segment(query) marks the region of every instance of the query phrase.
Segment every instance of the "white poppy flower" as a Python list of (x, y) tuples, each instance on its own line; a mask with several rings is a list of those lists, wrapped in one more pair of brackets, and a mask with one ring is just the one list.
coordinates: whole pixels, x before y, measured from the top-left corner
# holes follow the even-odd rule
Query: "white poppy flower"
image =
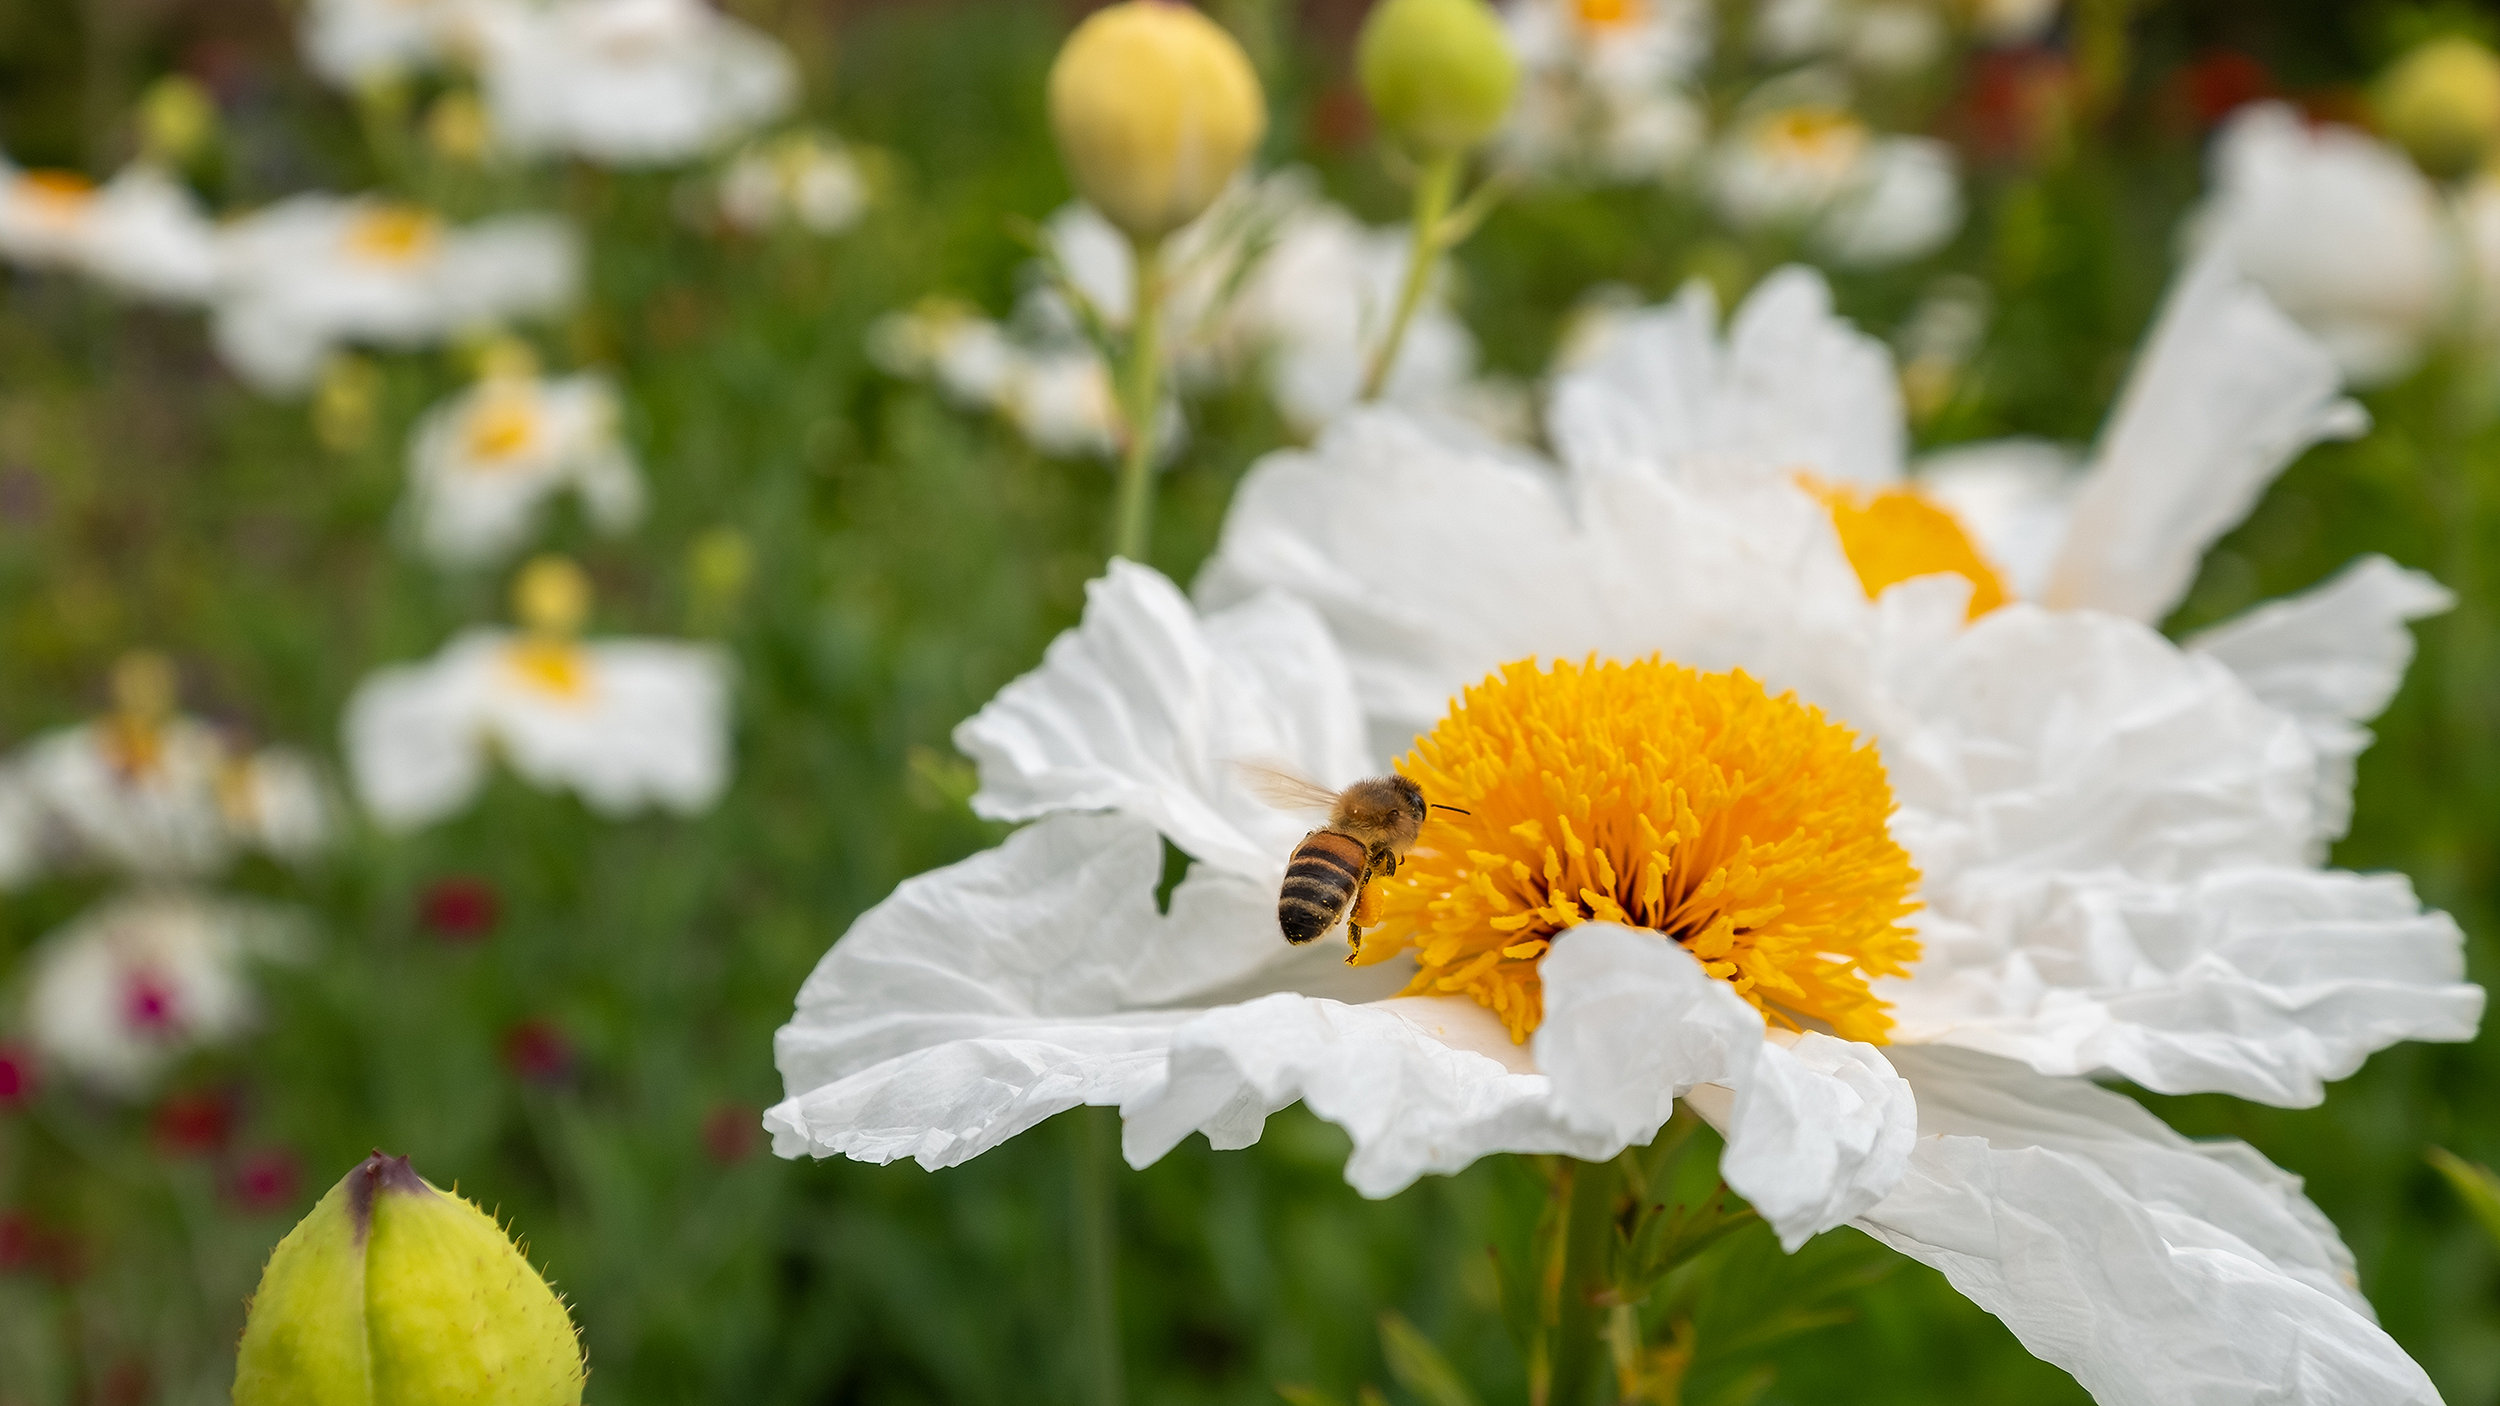
[[(776, 1043), (789, 1097), (767, 1115), (779, 1150), (951, 1164), (1076, 1103), (1118, 1104), (1138, 1165), (1198, 1130), (1220, 1148), (1255, 1141), (1266, 1115), (1298, 1099), (1352, 1135), (1349, 1182), (1375, 1196), (1500, 1150), (1602, 1157), (1651, 1137), (1682, 1096), (1725, 1131), (1722, 1172), (1789, 1243), (1848, 1222), (1933, 1265), (2105, 1400), (2433, 1401), (2433, 1391), (2352, 1291), (2349, 1254), (2291, 1181), (2244, 1146), (2187, 1144), (2087, 1075), (2301, 1106), (2391, 1042), (2471, 1037), (2483, 994), (2463, 981), (2461, 934), (2397, 878), (2320, 870), (2312, 855), (2335, 790), (2319, 724), (2354, 728), (2386, 697), (2389, 627), (2375, 613), (2292, 602), (2244, 622), (2230, 651), (2186, 651), (2122, 615), (2012, 603), (1971, 618), (1968, 582), (1922, 572), (1873, 597), (1824, 499), (1758, 463), (1898, 469), (1898, 403), (1882, 353), (1791, 295), (1747, 312), (1726, 351), (1704, 325), (1642, 406), (1603, 409), (1597, 381), (1556, 402), (1560, 466), (1390, 412), (1342, 420), (1312, 453), (1272, 456), (1244, 481), (1196, 610), (1157, 575), (1122, 563), (1094, 588), (1085, 620), (957, 734), (982, 771), (981, 813), (1036, 823), (997, 850), (904, 885), (826, 956)], [(1237, 768), (1259, 758), (1338, 784), (1400, 766), (1464, 817), (1436, 817), (1378, 895), (1356, 967), (1277, 940), (1277, 886), (1306, 821), (1260, 803)], [(1165, 913), (1155, 911), (1161, 839), (1195, 861)], [(1649, 444), (1594, 437), (1605, 425), (1667, 427)], [(2281, 362), (2257, 361), (2243, 399), (2261, 401)], [(2293, 424), (2320, 415), (2295, 378)]]
[(559, 308), (574, 295), (579, 253), (569, 227), (551, 217), (506, 215), (455, 228), (428, 211), (367, 198), (302, 195), (280, 202), (232, 224), (224, 235), (213, 330), (220, 352), (244, 379), (271, 393), (306, 388), (331, 350), (348, 342), (402, 348), (431, 344), (464, 330)]
[(448, 565), (474, 566), (502, 560), (529, 544), (549, 499), (569, 488), (579, 494), (592, 525), (611, 533), (631, 527), (641, 516), (644, 489), (632, 455), (618, 435), (618, 397), (603, 376), (543, 377), (526, 372), (492, 375), (427, 413), (411, 432), (409, 496), (404, 508), (427, 554)]
[(349, 89), (435, 64), (449, 56), (464, 14), (480, 6), (483, 0), (310, 0), (299, 23), (299, 42), (309, 67), (326, 82)]
[(45, 938), (29, 955), (24, 993), (27, 1034), (46, 1062), (83, 1082), (124, 1097), (142, 1095), (157, 1078), (189, 1051), (230, 1041), (249, 1030), (257, 1009), (247, 967), (252, 958), (285, 955), (283, 925), (275, 915), (259, 908), (178, 890), (155, 890), (110, 900)]
[(31, 266), (75, 269), (122, 292), (163, 301), (194, 302), (207, 297), (216, 273), (217, 245), (215, 229), (192, 192), (161, 170), (143, 163), (130, 165), (100, 188), (75, 173), (51, 170), (16, 170), (0, 162), (0, 255)]
[(517, 589), (524, 630), (474, 629), (461, 633), (428, 662), (384, 668), (360, 683), (346, 710), (343, 739), (355, 787), (366, 808), (386, 826), (415, 827), (453, 815), (474, 798), (496, 757), (534, 787), (571, 790), (602, 814), (623, 815), (655, 806), (693, 815), (715, 803), (728, 780), (728, 667), (716, 648), (657, 640), (580, 640), (575, 633), (588, 609), (587, 581), (569, 562), (541, 558), (524, 571)]
[(2325, 342), (2347, 373), (2362, 384), (2393, 380), (2411, 369), (2453, 308), (2460, 289), (2460, 267), (2441, 194), (2398, 148), (2356, 130), (2332, 124), (2311, 125), (2286, 104), (2261, 103), (2242, 108), (2226, 123), (2213, 148), (2211, 193), (2191, 225), (2198, 245), (2227, 254), (2268, 292), (2284, 310)]
[(331, 827), (325, 791), (309, 762), (289, 749), (241, 750), (209, 725), (159, 706), (122, 709), (113, 715), (38, 736), (0, 763), (0, 889), (28, 882), (48, 870), (104, 868), (148, 878), (207, 878), (224, 871), (244, 851), (259, 851), (293, 863), (307, 859), (324, 845)]
[(803, 130), (748, 147), (732, 159), (718, 181), (718, 204), (722, 216), (731, 226), (754, 234), (787, 225), (818, 235), (835, 235), (855, 225), (869, 204), (868, 186), (857, 159), (840, 142)]
[(1707, 188), (1722, 217), (1739, 230), (1796, 229), (1823, 255), (1848, 266), (1882, 266), (1921, 258), (1944, 246), (1960, 228), (1964, 214), (1955, 162), (1949, 148), (1934, 139), (1877, 133), (1835, 100), (1806, 92), (1815, 85), (1799, 84), (1797, 100), (1758, 103), (1721, 138), (1710, 159)]
[(608, 164), (669, 164), (695, 158), (779, 116), (796, 98), (797, 74), (788, 53), (772, 37), (697, 0), (550, 0), (542, 5), (493, 7), (473, 16), (470, 25), (497, 139), (522, 154), (569, 153)]
[(1709, 57), (1711, 17), (1708, 7), (1685, 0), (1512, 0), (1502, 16), (1521, 69), (1521, 88), (1499, 141), (1508, 165), (1535, 177), (1578, 167), (1617, 182), (1656, 179), (1680, 167), (1701, 146), (1706, 121), (1686, 87)]

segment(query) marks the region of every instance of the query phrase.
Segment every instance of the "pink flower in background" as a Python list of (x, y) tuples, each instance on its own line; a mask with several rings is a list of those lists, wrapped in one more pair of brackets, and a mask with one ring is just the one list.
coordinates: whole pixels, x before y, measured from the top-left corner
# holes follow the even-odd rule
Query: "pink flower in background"
[(244, 1154), (236, 1163), (225, 1188), (228, 1201), (245, 1214), (258, 1215), (288, 1210), (296, 1203), (303, 1179), (299, 1159), (285, 1148), (267, 1148)]
[(575, 1064), (575, 1051), (572, 1043), (559, 1027), (545, 1018), (530, 1018), (511, 1028), (504, 1037), (502, 1051), (505, 1066), (523, 1082), (541, 1086), (557, 1085), (569, 1081)]
[(31, 1102), (40, 1086), (39, 1071), (33, 1052), (24, 1046), (11, 1042), (0, 1044), (0, 1111), (13, 1110)]
[(745, 1104), (719, 1104), (708, 1111), (702, 1123), (702, 1140), (706, 1153), (715, 1164), (726, 1167), (743, 1162), (763, 1144), (760, 1111)]
[(152, 1138), (161, 1154), (171, 1157), (201, 1156), (221, 1151), (231, 1138), (237, 1118), (238, 1101), (233, 1090), (225, 1088), (187, 1090), (168, 1096), (157, 1108), (152, 1121)]
[(437, 880), (425, 889), (419, 900), (419, 919), (423, 927), (445, 943), (464, 944), (481, 940), (492, 934), (501, 920), (499, 891), (489, 882), (477, 877), (454, 875)]

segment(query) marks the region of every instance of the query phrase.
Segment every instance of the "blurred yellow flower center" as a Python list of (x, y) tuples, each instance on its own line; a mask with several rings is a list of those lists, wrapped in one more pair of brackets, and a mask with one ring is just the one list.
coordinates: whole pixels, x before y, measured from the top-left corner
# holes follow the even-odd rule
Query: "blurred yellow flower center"
[(1904, 920), (1918, 874), (1886, 828), (1895, 804), (1877, 751), (1790, 694), (1774, 698), (1745, 673), (1704, 673), (1653, 658), (1629, 663), (1512, 663), (1470, 690), (1398, 766), (1433, 799), (1471, 814), (1436, 813), (1396, 876), (1374, 883), (1377, 923), (1356, 960), (1367, 964), (1410, 951), (1420, 966), (1408, 994), (1464, 993), (1494, 1011), (1522, 1042), (1543, 1017), (1538, 961), (1564, 930), (1595, 919), (1652, 929), (1679, 943), (1775, 1022), (1792, 1028), (1818, 1021), (1846, 1038), (1881, 1042), (1892, 1023), (1868, 978), (1901, 974), (1920, 950)]
[(468, 454), (472, 460), (492, 463), (522, 455), (535, 445), (539, 434), (539, 420), (534, 394), (525, 386), (492, 388), (481, 395), (479, 404), (469, 415), (465, 426)]
[(441, 238), (440, 220), (427, 211), (409, 206), (385, 205), (359, 213), (350, 224), (346, 236), (346, 245), (351, 254), (370, 261), (393, 264), (411, 263), (431, 254)]
[(1842, 173), (1854, 168), (1865, 154), (1870, 135), (1862, 122), (1838, 107), (1809, 105), (1787, 108), (1764, 119), (1754, 129), (1754, 141), (1766, 157), (1779, 163), (1805, 166), (1829, 173)]
[(505, 662), (526, 688), (566, 701), (580, 701), (589, 693), (591, 676), (588, 660), (581, 648), (569, 639), (532, 634), (508, 646)]
[(1641, 0), (1574, 0), (1577, 16), (1585, 26), (1598, 29), (1620, 28), (1630, 24), (1639, 18), (1642, 9)]
[(1939, 573), (1963, 576), (1973, 586), (1966, 617), (1973, 620), (2007, 603), (2009, 594), (2000, 575), (1979, 551), (1960, 523), (1949, 511), (1903, 486), (1868, 491), (1845, 485), (1827, 484), (1800, 474), (1801, 483), (1827, 506), (1844, 550), (1871, 599), (1898, 582)]
[(75, 172), (53, 169), (37, 169), (21, 173), (19, 184), (36, 218), (63, 223), (82, 214), (95, 198), (96, 188), (91, 180)]

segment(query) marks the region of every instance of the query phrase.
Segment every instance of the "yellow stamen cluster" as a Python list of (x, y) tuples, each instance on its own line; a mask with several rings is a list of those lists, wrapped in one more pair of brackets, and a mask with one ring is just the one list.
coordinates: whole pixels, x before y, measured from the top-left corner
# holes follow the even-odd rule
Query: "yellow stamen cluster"
[(1980, 552), (1958, 520), (1949, 511), (1903, 486), (1867, 491), (1805, 479), (1805, 486), (1826, 505), (1845, 551), (1870, 599), (1897, 582), (1933, 574), (1958, 574), (1973, 584), (1966, 618), (1975, 619), (2006, 604), (2010, 596), (2001, 577)]
[(371, 262), (387, 264), (411, 264), (433, 254), (442, 237), (441, 222), (429, 212), (410, 206), (382, 205), (363, 212), (351, 222), (344, 239), (350, 254)]
[(1627, 27), (1644, 14), (1643, 0), (1575, 0), (1575, 8), (1578, 18), (1584, 26), (1597, 30), (1607, 30)]
[(1903, 973), (1919, 948), (1906, 924), (1917, 874), (1886, 828), (1895, 804), (1877, 751), (1790, 694), (1774, 698), (1745, 673), (1703, 673), (1653, 658), (1629, 663), (1514, 663), (1470, 690), (1398, 766), (1436, 802), (1467, 809), (1465, 816), (1436, 812), (1396, 877), (1375, 882), (1379, 927), (1365, 935), (1360, 963), (1411, 951), (1420, 967), (1409, 994), (1462, 993), (1489, 1007), (1522, 1042), (1543, 1017), (1537, 961), (1568, 928), (1594, 920), (1652, 929), (1680, 943), (1775, 1022), (1794, 1028), (1817, 1021), (1846, 1038), (1881, 1042), (1891, 1021), (1869, 978)]
[(464, 428), (470, 460), (483, 465), (498, 466), (529, 451), (538, 441), (540, 425), (536, 395), (529, 381), (513, 383), (491, 383), (469, 414)]
[(1768, 116), (1756, 125), (1752, 134), (1761, 151), (1772, 159), (1829, 173), (1854, 170), (1871, 145), (1871, 136), (1865, 124), (1843, 108), (1813, 104), (1790, 107)]

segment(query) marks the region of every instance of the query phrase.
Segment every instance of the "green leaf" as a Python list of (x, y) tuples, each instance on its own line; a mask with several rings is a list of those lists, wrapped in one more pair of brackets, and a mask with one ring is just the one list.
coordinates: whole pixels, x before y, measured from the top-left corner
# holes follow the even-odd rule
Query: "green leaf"
[(1380, 1333), (1383, 1353), (1392, 1376), (1410, 1394), (1427, 1406), (1478, 1406), (1477, 1399), (1458, 1370), (1435, 1345), (1402, 1316), (1391, 1310), (1380, 1317)]
[(2486, 1234), (2496, 1246), (2500, 1246), (2500, 1177), (2487, 1167), (2469, 1162), (2444, 1148), (2433, 1146), (2427, 1150), (2426, 1159), (2446, 1179)]

